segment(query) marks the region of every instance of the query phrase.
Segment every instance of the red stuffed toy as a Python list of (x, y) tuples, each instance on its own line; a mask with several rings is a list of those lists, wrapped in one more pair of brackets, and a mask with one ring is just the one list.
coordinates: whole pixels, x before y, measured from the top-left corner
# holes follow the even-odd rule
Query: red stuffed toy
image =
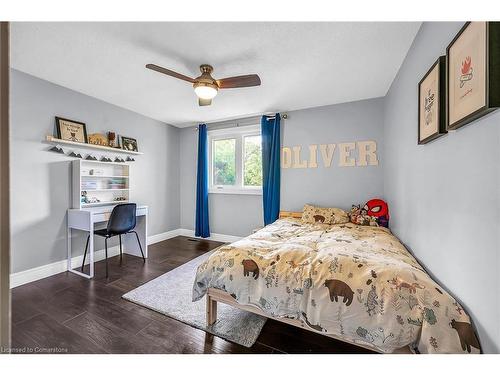
[(363, 208), (367, 215), (377, 218), (377, 221), (380, 226), (387, 227), (389, 226), (389, 211), (387, 203), (383, 200), (379, 199), (372, 199), (367, 202)]

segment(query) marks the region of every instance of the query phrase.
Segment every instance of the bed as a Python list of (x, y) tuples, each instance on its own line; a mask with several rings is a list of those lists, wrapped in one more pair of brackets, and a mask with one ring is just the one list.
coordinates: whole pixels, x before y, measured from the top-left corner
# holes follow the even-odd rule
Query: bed
[(207, 295), (207, 324), (213, 324), (217, 317), (217, 302), (224, 303), (349, 343), (383, 353), (480, 353), (480, 346), (469, 317), (458, 303), (430, 277), (401, 243), (388, 229), (381, 227), (362, 226), (350, 223), (330, 225), (316, 223), (307, 225), (300, 220), (301, 213), (281, 212), (280, 219), (247, 237), (219, 248), (198, 268), (193, 288), (193, 301), (198, 300)]

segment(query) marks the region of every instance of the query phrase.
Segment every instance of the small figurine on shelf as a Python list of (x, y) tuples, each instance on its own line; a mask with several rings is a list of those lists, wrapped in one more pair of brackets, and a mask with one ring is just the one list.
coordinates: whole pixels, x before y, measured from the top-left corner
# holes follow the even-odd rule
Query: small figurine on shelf
[(117, 146), (116, 133), (114, 132), (108, 132), (108, 143), (110, 147), (116, 148)]
[(89, 175), (102, 176), (104, 175), (104, 169), (100, 168), (94, 168), (89, 170)]
[(91, 144), (102, 146), (108, 146), (108, 141), (107, 137), (102, 134), (96, 133), (92, 134), (91, 133), (88, 137), (88, 143)]
[(87, 199), (87, 203), (100, 203), (100, 200), (98, 198), (94, 197), (91, 197)]
[(87, 195), (87, 191), (81, 191), (81, 203), (89, 203)]

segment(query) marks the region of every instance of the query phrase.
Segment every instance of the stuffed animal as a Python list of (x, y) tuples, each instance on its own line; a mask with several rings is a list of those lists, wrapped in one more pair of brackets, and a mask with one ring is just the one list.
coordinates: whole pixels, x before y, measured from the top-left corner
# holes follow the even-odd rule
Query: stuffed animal
[(378, 225), (385, 227), (389, 227), (389, 213), (388, 204), (384, 200), (380, 199), (371, 199), (365, 204), (364, 209), (366, 209), (368, 215), (372, 217), (376, 218)]
[(361, 205), (353, 205), (349, 214), (351, 222), (355, 224), (369, 226), (379, 226), (388, 227), (389, 221), (389, 211), (388, 206), (386, 202), (380, 199), (372, 199), (367, 202), (362, 208)]

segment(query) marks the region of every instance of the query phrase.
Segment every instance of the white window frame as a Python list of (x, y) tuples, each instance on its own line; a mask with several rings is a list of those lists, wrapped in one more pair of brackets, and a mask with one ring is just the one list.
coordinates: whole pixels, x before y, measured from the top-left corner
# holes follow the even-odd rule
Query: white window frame
[[(248, 125), (250, 126), (235, 127), (222, 129), (208, 130), (209, 154), (209, 193), (222, 194), (239, 194), (262, 195), (262, 186), (256, 187), (243, 185), (243, 170), (244, 144), (243, 139), (247, 136), (261, 136), (261, 130), (260, 125)], [(223, 140), (225, 139), (235, 139), (235, 185), (213, 185), (213, 142), (217, 140)]]

